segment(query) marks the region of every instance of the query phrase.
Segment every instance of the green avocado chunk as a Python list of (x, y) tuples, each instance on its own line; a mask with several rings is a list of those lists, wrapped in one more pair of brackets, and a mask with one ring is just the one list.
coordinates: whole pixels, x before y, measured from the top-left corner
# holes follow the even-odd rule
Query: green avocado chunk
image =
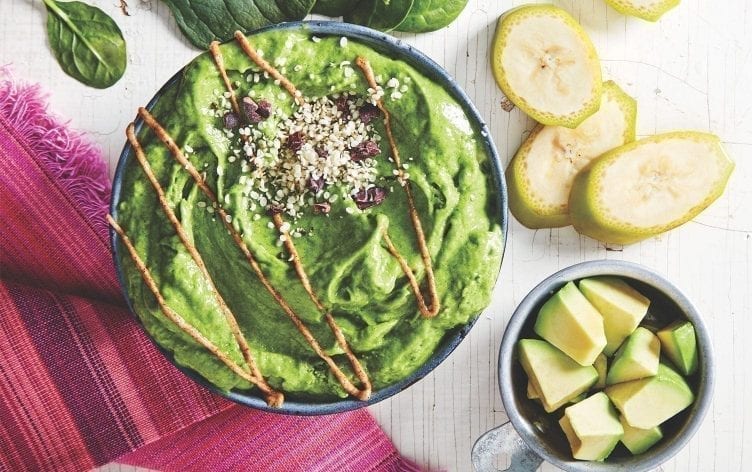
[(529, 379), (528, 381), (526, 394), (528, 399), (534, 400), (536, 399), (540, 399), (541, 397), (536, 388)]
[(591, 366), (606, 344), (603, 319), (600, 314), (583, 295), (577, 288), (573, 282), (568, 282), (541, 307), (533, 330), (541, 337), (561, 350), (582, 366)]
[(626, 340), (616, 354), (606, 378), (606, 384), (609, 385), (652, 376), (658, 372), (660, 349), (661, 344), (658, 337), (644, 327), (638, 327)]
[(603, 354), (599, 354), (594, 363), (594, 367), (598, 373), (598, 380), (593, 387), (595, 389), (601, 389), (606, 386), (606, 382), (608, 361), (606, 356), (602, 353)]
[(611, 356), (619, 347), (627, 336), (631, 334), (637, 327), (646, 314), (650, 300), (619, 278), (608, 276), (600, 276), (583, 279), (579, 282), (579, 289), (590, 302), (602, 314), (607, 342), (604, 352), (607, 356)]
[(641, 454), (645, 452), (663, 438), (662, 429), (658, 426), (648, 429), (641, 429), (630, 426), (622, 414), (620, 421), (624, 430), (624, 434), (621, 441), (630, 452), (634, 455)]
[(675, 322), (657, 332), (657, 335), (661, 342), (661, 347), (662, 351), (684, 375), (692, 375), (696, 370), (698, 366), (698, 359), (695, 330), (691, 322), (684, 320)]
[(599, 392), (580, 402), (564, 409), (564, 415), (559, 422), (569, 442), (574, 458), (584, 460), (601, 461), (608, 457), (624, 434), (624, 430), (619, 420), (617, 413), (606, 394)]
[(534, 339), (521, 339), (518, 344), (518, 350), (520, 361), (534, 389), (539, 395), (545, 410), (550, 413), (554, 411), (586, 391), (597, 381), (598, 375), (595, 369), (591, 366), (582, 366), (575, 362), (566, 355), (547, 342)]
[(661, 363), (655, 376), (643, 379), (625, 382), (609, 386), (604, 390), (630, 426), (642, 429), (651, 429), (667, 420), (691, 405), (694, 400), (694, 395), (683, 377), (665, 364)]

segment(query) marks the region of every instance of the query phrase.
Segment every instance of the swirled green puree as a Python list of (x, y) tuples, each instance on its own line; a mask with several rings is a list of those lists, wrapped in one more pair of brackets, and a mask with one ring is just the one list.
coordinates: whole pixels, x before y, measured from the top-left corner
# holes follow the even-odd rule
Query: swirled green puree
[[(228, 95), (210, 54), (202, 54), (186, 67), (182, 77), (162, 94), (152, 111), (214, 191), (269, 279), (305, 322), (324, 349), (358, 385), (327, 324), (302, 287), (268, 211), (270, 205), (281, 211), (316, 294), (332, 313), (377, 390), (401, 380), (424, 364), (444, 340), (470, 321), (489, 303), (502, 255), (502, 235), (490, 162), (478, 134), (459, 105), (444, 89), (412, 67), (352, 40), (281, 31), (253, 35), (251, 44), (308, 98), (308, 112), (294, 116), (294, 99), (262, 72), (234, 42), (220, 46), (224, 63), (239, 100), (249, 95), (257, 106), (266, 99), (272, 115), (258, 123), (232, 123)], [(180, 221), (205, 261), (218, 289), (237, 318), (265, 378), (289, 398), (327, 400), (347, 394), (259, 281), (203, 193), (147, 126), (143, 126), (138, 136), (151, 165)], [(243, 366), (243, 358), (211, 291), (160, 207), (154, 191), (134, 158), (125, 169), (118, 218), (154, 276), (167, 304)], [(158, 345), (173, 353), (177, 363), (195, 370), (222, 390), (252, 388), (165, 318), (125, 250), (121, 252), (121, 261), (133, 307)], [(373, 94), (381, 94), (392, 117), (392, 129), (411, 184), (433, 262), (441, 310), (435, 318), (423, 318), (402, 268), (386, 248), (382, 235), (385, 230), (412, 268), (425, 292), (425, 275), (404, 189), (395, 175), (382, 114), (361, 119)], [(359, 54), (369, 60), (381, 89), (368, 91), (368, 84), (354, 62)], [(355, 195), (367, 188), (383, 190), (383, 199), (359, 205)], [(379, 149), (377, 155), (357, 155), (358, 140), (369, 140)], [(299, 188), (311, 168), (311, 146), (323, 163), (307, 180), (308, 188)], [(297, 146), (288, 137), (296, 128), (310, 134)], [(311, 114), (327, 122), (318, 128), (304, 125)], [(297, 170), (296, 159), (309, 162)]]

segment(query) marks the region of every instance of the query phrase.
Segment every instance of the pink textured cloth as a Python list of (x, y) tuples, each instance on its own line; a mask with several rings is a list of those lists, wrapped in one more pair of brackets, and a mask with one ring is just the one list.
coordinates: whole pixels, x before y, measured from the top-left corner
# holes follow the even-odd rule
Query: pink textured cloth
[(202, 389), (183, 376), (158, 353), (125, 308), (113, 268), (104, 218), (110, 191), (106, 168), (97, 151), (80, 136), (49, 115), (37, 87), (17, 86), (0, 67), (0, 472), (26, 470), (83, 470), (115, 460), (159, 470), (419, 470), (399, 456), (392, 444), (365, 410), (326, 417), (296, 417), (266, 414), (230, 403)]

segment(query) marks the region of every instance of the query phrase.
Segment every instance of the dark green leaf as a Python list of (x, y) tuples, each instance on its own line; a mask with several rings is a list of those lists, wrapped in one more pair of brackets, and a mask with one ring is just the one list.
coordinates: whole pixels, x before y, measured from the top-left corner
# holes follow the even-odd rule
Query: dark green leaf
[(51, 49), (64, 72), (87, 85), (98, 88), (106, 88), (117, 82), (122, 76), (126, 67), (126, 47), (121, 31), (115, 22), (100, 9), (80, 2), (56, 2), (52, 0), (43, 0), (48, 10), (47, 31)]
[(363, 0), (349, 14), (345, 15), (344, 20), (351, 23), (359, 24), (383, 31), (390, 31), (399, 25), (407, 16), (413, 4), (413, 0)]
[(318, 0), (312, 9), (312, 13), (320, 14), (334, 17), (345, 16), (346, 14), (354, 9), (360, 0)]
[(457, 18), (466, 6), (468, 0), (414, 0), (414, 4), (408, 15), (402, 23), (396, 28), (398, 31), (419, 33), (433, 31), (440, 29), (448, 25)]
[(204, 49), (214, 40), (225, 41), (231, 39), (236, 30), (247, 32), (270, 24), (303, 19), (310, 11), (316, 0), (164, 0), (172, 12), (179, 27), (188, 40), (196, 47)]

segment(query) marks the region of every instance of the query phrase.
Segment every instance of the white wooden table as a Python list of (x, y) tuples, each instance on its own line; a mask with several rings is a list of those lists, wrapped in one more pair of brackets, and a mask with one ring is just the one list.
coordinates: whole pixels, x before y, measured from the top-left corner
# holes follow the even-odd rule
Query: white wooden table
[[(697, 219), (661, 237), (627, 247), (606, 249), (601, 243), (577, 235), (571, 228), (531, 231), (512, 221), (501, 276), (492, 302), (464, 342), (436, 371), (408, 390), (370, 409), (403, 454), (432, 469), (470, 470), (470, 447), (481, 433), (507, 420), (497, 388), (496, 369), (498, 347), (505, 326), (518, 301), (538, 282), (557, 269), (589, 259), (626, 259), (654, 268), (682, 288), (704, 314), (712, 336), (716, 356), (717, 380), (714, 403), (698, 434), (681, 453), (662, 467), (667, 471), (743, 471), (752, 468), (752, 376), (746, 374), (752, 362), (752, 100), (752, 3), (747, 0), (686, 0), (656, 24), (622, 16), (599, 0), (554, 1), (574, 15), (590, 34), (601, 56), (605, 76), (616, 80), (639, 102), (638, 135), (683, 128), (707, 130), (720, 135), (737, 166), (725, 194)], [(43, 83), (50, 94), (52, 109), (71, 120), (73, 127), (87, 131), (104, 151), (112, 174), (124, 141), (124, 129), (137, 110), (179, 68), (199, 53), (183, 40), (167, 8), (158, 0), (129, 0), (131, 17), (120, 14), (117, 0), (88, 0), (113, 16), (122, 29), (128, 43), (128, 67), (124, 79), (108, 90), (89, 89), (63, 74), (50, 53), (44, 31), (45, 13), (41, 0), (1, 0), (0, 5), (0, 65), (12, 62), (19, 78)], [(456, 22), (442, 31), (421, 35), (399, 35), (445, 67), (467, 91), (489, 124), (504, 163), (509, 161), (532, 122), (517, 110), (507, 113), (499, 106), (502, 96), (491, 76), (487, 52), (499, 14), (520, 1), (472, 0)], [(109, 465), (108, 470), (133, 470), (126, 466)]]

